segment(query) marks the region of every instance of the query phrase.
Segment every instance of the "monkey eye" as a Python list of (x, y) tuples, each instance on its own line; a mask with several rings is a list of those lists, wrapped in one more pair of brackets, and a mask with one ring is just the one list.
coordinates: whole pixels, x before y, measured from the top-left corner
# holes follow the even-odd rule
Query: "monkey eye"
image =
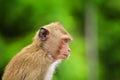
[(64, 38), (64, 42), (68, 43), (70, 40), (66, 38), (65, 40)]

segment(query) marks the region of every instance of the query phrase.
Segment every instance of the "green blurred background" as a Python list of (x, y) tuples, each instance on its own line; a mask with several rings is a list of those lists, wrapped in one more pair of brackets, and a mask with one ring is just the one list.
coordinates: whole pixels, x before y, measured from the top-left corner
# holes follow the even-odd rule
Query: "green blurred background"
[(32, 42), (32, 38), (37, 30), (44, 25), (51, 23), (51, 22), (60, 21), (73, 37), (74, 38), (73, 42), (70, 43), (71, 51), (71, 55), (69, 59), (62, 62), (57, 69), (54, 76), (53, 80), (120, 80), (120, 0), (67, 0), (0, 0), (0, 77), (2, 77), (5, 67), (12, 57), (24, 47)]

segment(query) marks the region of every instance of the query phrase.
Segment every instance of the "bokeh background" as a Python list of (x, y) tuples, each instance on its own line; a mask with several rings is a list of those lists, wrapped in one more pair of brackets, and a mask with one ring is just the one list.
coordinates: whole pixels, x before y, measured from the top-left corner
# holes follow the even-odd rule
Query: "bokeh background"
[(71, 55), (69, 59), (62, 62), (57, 69), (53, 78), (53, 80), (120, 80), (120, 0), (67, 0), (0, 0), (0, 77), (2, 77), (5, 67), (12, 57), (24, 47), (32, 42), (32, 38), (37, 30), (44, 25), (51, 23), (51, 22), (60, 21), (73, 37), (74, 38), (73, 42), (70, 43), (71, 51)]

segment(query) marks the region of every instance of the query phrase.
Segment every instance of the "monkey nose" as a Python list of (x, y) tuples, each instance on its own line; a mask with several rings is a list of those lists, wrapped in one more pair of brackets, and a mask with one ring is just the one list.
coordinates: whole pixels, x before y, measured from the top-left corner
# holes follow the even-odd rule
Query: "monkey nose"
[(70, 49), (68, 49), (68, 52), (70, 52)]

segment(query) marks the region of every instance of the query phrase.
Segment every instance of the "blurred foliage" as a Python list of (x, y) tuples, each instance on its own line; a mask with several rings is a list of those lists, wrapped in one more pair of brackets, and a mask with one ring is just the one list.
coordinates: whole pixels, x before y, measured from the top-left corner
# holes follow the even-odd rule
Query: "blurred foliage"
[[(70, 58), (62, 63), (57, 69), (54, 78), (54, 80), (87, 80), (87, 65), (86, 61), (85, 44), (84, 37), (85, 39), (84, 30), (85, 32), (84, 20), (85, 16), (84, 15), (84, 7), (85, 1), (83, 0), (76, 0), (72, 1), (66, 0), (0, 0), (0, 76), (2, 76), (5, 67), (11, 58), (25, 46), (31, 43), (32, 39), (32, 38), (37, 30), (38, 29), (42, 26), (51, 22), (60, 21), (61, 21), (64, 26), (72, 35), (74, 39), (74, 41), (70, 43), (71, 50), (71, 54)], [(120, 76), (120, 35), (120, 0), (109, 0), (111, 1), (105, 0), (90, 0), (95, 2), (93, 3), (97, 6), (98, 28), (98, 41), (99, 47), (98, 45), (99, 51), (99, 79), (102, 80), (119, 80)]]

